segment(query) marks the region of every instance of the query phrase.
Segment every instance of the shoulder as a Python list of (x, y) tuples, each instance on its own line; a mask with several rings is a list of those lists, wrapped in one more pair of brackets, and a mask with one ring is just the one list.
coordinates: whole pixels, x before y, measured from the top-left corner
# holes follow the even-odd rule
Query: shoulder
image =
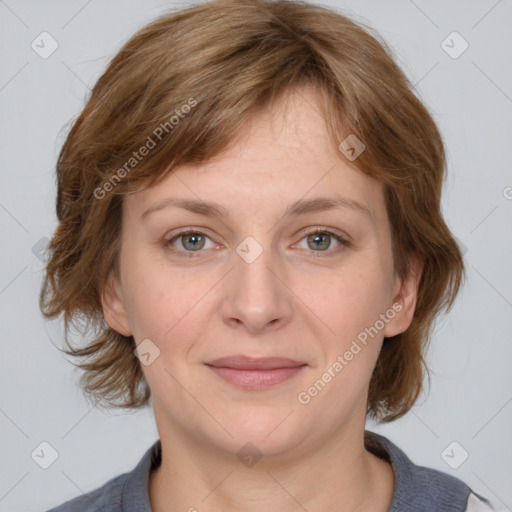
[(414, 464), (401, 449), (385, 437), (373, 432), (365, 431), (365, 445), (367, 449), (376, 455), (387, 460), (392, 465), (395, 478), (395, 485), (391, 507), (389, 512), (429, 511), (436, 512), (485, 512), (494, 510), (488, 500), (478, 495), (466, 484), (460, 479), (436, 469)]
[(65, 502), (46, 512), (150, 512), (151, 508), (148, 487), (150, 472), (161, 463), (161, 443), (158, 439), (153, 445), (148, 448), (136, 466), (132, 471), (121, 474), (111, 479), (101, 486), (87, 493)]
[(122, 497), (124, 485), (129, 476), (129, 473), (124, 473), (113, 478), (101, 486), (87, 493), (72, 499), (46, 512), (122, 512)]

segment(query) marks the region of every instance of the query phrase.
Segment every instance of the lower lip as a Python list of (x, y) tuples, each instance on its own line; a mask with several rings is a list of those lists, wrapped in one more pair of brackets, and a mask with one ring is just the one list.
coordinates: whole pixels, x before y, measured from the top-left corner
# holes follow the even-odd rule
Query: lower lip
[(288, 368), (280, 368), (269, 370), (244, 370), (222, 367), (217, 367), (206, 365), (220, 377), (233, 385), (246, 390), (263, 390), (285, 381), (297, 374), (304, 366)]

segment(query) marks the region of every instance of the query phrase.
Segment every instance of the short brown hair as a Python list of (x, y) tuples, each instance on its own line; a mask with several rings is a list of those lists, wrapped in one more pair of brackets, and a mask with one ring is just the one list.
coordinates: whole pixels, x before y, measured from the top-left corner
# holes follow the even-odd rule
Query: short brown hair
[[(409, 274), (409, 255), (418, 253), (424, 260), (415, 313), (408, 330), (385, 340), (370, 382), (367, 414), (381, 421), (391, 421), (407, 413), (421, 392), (426, 367), (424, 355), (435, 317), (443, 309), (450, 310), (465, 274), (462, 255), (442, 216), (440, 203), (446, 164), (442, 138), (428, 110), (414, 94), (414, 88), (393, 59), (391, 50), (373, 30), (330, 9), (300, 1), (253, 0), (249, 1), (213, 1), (164, 14), (137, 32), (119, 51), (95, 85), (85, 107), (72, 126), (57, 161), (58, 191), (56, 209), (59, 224), (52, 239), (40, 299), (41, 310), (47, 319), (63, 313), (66, 328), (80, 325), (84, 334), (93, 330), (93, 339), (81, 348), (71, 348), (66, 354), (89, 359), (75, 365), (84, 370), (80, 382), (87, 395), (112, 407), (137, 408), (148, 404), (151, 394), (134, 351), (134, 338), (121, 335), (104, 322), (100, 297), (110, 272), (118, 273), (122, 197), (138, 185), (151, 185), (182, 164), (206, 161), (228, 147), (250, 116), (296, 86), (313, 85), (322, 94), (326, 123), (336, 145), (351, 133), (367, 146), (354, 163), (363, 171), (384, 183), (386, 207), (391, 222), (394, 268), (402, 279)], [(155, 144), (139, 161), (133, 151), (150, 146), (150, 138)]]

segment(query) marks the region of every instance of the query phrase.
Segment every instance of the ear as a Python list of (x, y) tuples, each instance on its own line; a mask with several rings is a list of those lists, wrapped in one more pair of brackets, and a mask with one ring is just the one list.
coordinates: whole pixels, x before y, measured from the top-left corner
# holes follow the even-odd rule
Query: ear
[(112, 271), (108, 277), (104, 288), (101, 294), (101, 301), (103, 310), (104, 318), (107, 323), (112, 329), (125, 336), (130, 336), (133, 334), (125, 307), (120, 283), (118, 278)]
[(421, 279), (425, 259), (416, 254), (410, 254), (409, 257), (410, 270), (408, 276), (403, 280), (396, 275), (394, 284), (392, 305), (396, 315), (386, 325), (384, 332), (384, 337), (391, 337), (406, 331), (412, 322), (417, 302), (419, 284)]

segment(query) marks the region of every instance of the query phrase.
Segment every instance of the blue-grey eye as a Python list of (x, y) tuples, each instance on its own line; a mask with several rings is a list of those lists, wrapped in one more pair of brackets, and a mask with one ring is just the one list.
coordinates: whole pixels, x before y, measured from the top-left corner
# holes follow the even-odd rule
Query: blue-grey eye
[(179, 236), (179, 240), (181, 238), (183, 247), (188, 250), (199, 250), (203, 248), (205, 244), (205, 238), (206, 238), (203, 234), (197, 233), (190, 233)]
[(315, 233), (307, 236), (308, 242), (308, 246), (313, 249), (317, 249), (324, 250), (328, 249), (331, 241), (331, 235), (327, 233)]

